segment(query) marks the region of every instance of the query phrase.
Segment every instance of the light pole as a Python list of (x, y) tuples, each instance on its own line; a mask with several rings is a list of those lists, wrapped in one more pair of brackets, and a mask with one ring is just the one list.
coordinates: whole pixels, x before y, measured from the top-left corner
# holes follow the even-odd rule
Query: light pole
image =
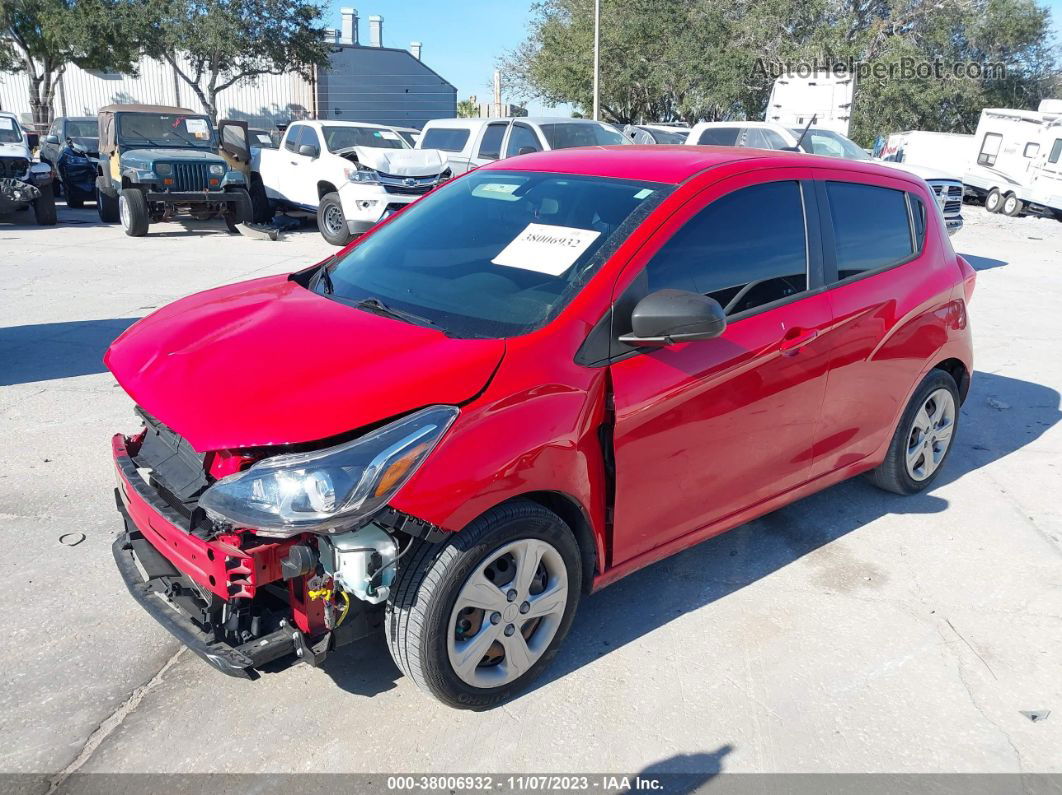
[(593, 62), (593, 118), (595, 121), (599, 120), (599, 75), (600, 53), (600, 0), (594, 0), (594, 39)]

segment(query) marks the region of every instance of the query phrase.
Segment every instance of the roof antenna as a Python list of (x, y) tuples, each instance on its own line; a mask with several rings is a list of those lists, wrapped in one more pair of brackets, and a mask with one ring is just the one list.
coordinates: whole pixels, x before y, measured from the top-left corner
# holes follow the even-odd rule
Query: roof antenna
[(795, 146), (790, 150), (798, 152), (801, 151), (800, 147), (804, 139), (811, 127), (817, 120), (817, 114), (813, 114), (807, 125), (802, 132)]

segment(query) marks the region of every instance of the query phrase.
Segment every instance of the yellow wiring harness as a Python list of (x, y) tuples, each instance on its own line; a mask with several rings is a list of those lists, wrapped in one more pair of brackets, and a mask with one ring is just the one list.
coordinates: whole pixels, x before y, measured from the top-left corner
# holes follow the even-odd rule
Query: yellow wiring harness
[(335, 627), (339, 627), (345, 619), (350, 609), (350, 597), (346, 592), (342, 591), (334, 592), (332, 588), (322, 588), (324, 589), (312, 590), (306, 592), (311, 600), (322, 599), (331, 600), (335, 592), (344, 599), (344, 604), (339, 619), (335, 622)]

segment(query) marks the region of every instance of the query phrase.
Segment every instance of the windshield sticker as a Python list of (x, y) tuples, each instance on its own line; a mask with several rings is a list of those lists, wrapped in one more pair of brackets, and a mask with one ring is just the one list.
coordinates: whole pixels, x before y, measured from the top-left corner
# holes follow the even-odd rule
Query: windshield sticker
[(574, 263), (600, 235), (600, 231), (531, 223), (492, 260), (492, 264), (529, 270), (554, 276), (560, 276), (571, 267)]
[(638, 200), (642, 200), (646, 198), (651, 195), (654, 191), (651, 189), (641, 189), (634, 195), (634, 199)]
[(14, 130), (14, 120), (10, 118), (4, 117), (0, 117), (0, 129), (9, 130)]
[(266, 134), (257, 134), (258, 141), (264, 144), (271, 145), (272, 142), (270, 136)]
[(198, 139), (209, 139), (209, 127), (205, 119), (199, 119), (189, 118), (184, 121), (188, 132), (193, 134)]
[(395, 141), (399, 140), (398, 134), (388, 130), (380, 130), (374, 134), (386, 140), (390, 140)]
[(519, 201), (521, 197), (512, 195), (521, 185), (514, 183), (485, 183), (476, 186), (472, 191), (472, 195), (480, 198), (497, 199), (505, 201)]

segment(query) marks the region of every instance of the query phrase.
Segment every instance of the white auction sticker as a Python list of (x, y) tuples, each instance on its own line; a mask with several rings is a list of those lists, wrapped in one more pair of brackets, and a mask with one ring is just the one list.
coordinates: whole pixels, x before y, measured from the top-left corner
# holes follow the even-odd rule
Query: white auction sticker
[(556, 276), (563, 274), (600, 235), (600, 231), (531, 223), (492, 260), (492, 264), (529, 270)]
[(0, 117), (0, 129), (10, 130), (14, 130), (14, 120), (10, 118), (4, 117)]
[(209, 137), (209, 127), (205, 119), (189, 118), (185, 120), (186, 129), (197, 138), (205, 138)]
[(382, 138), (386, 140), (399, 140), (399, 135), (392, 131), (386, 130), (382, 130), (375, 133), (377, 135)]

